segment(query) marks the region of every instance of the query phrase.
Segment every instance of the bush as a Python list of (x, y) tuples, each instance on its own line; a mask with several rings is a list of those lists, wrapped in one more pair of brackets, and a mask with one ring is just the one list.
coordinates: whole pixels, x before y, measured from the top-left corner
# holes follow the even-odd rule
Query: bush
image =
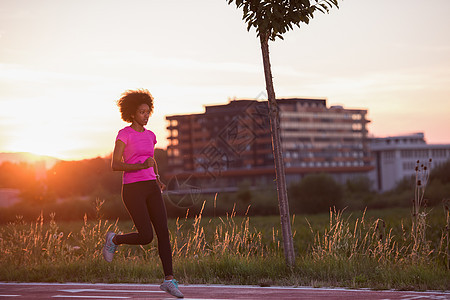
[(373, 205), (377, 205), (377, 193), (371, 189), (372, 184), (370, 180), (367, 176), (360, 176), (349, 180), (345, 183), (345, 187), (343, 205), (351, 210), (362, 210)]
[(314, 213), (327, 212), (332, 207), (341, 208), (342, 205), (343, 191), (342, 187), (328, 174), (314, 174), (305, 176), (299, 183), (290, 185), (289, 191), (293, 212), (298, 213)]
[[(426, 205), (430, 207), (433, 206), (440, 205), (443, 199), (450, 197), (450, 161), (430, 169), (431, 171), (429, 181), (426, 187), (424, 199), (426, 200)], [(414, 198), (415, 180), (414, 176), (406, 177), (399, 181), (392, 190), (386, 192), (380, 195), (379, 203), (375, 206), (371, 205), (367, 207), (374, 208), (397, 207), (409, 207)]]
[(434, 179), (429, 183), (426, 189), (425, 196), (427, 206), (435, 206), (441, 204), (443, 199), (449, 198), (450, 196), (450, 183), (443, 183), (438, 179)]
[(444, 184), (450, 184), (450, 160), (446, 162), (431, 169), (430, 179), (432, 180), (434, 179), (438, 179)]

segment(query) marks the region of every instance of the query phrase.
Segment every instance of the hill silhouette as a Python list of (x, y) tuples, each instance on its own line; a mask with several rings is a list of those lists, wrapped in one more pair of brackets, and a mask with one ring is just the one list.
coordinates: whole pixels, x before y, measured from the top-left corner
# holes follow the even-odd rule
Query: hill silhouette
[(27, 152), (0, 152), (0, 164), (4, 162), (19, 163), (23, 162), (26, 163), (33, 164), (37, 162), (45, 162), (45, 166), (46, 168), (50, 168), (54, 166), (57, 162), (62, 161), (59, 159), (54, 157), (42, 155), (39, 155)]

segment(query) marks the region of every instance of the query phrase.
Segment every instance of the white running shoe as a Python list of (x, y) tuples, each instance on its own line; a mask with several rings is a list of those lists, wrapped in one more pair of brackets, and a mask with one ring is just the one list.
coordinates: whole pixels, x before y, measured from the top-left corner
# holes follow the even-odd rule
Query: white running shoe
[(170, 280), (164, 280), (163, 284), (160, 285), (160, 289), (178, 298), (184, 298), (184, 296), (180, 291), (178, 288), (178, 284), (176, 280), (174, 279)]
[(117, 249), (118, 245), (114, 244), (112, 240), (115, 235), (116, 234), (112, 232), (108, 232), (106, 235), (106, 239), (105, 244), (103, 248), (102, 253), (104, 258), (107, 262), (111, 262)]

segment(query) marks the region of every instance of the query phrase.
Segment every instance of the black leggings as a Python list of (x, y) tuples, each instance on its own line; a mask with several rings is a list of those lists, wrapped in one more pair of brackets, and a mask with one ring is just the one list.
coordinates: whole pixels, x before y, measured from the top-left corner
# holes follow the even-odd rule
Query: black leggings
[(145, 245), (150, 243), (153, 239), (153, 235), (152, 224), (154, 226), (158, 241), (158, 251), (162, 263), (165, 276), (173, 275), (172, 264), (172, 255), (169, 235), (167, 223), (167, 215), (165, 205), (162, 198), (160, 189), (155, 180), (151, 180), (132, 183), (123, 185), (122, 192), (122, 199), (135, 225), (137, 232), (134, 232), (115, 236), (115, 244)]

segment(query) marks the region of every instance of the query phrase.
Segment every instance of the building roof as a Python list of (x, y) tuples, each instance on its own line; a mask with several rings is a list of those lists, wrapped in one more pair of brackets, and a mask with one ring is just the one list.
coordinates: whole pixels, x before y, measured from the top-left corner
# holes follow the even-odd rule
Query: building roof
[[(171, 115), (166, 117), (167, 120), (175, 119), (180, 118), (186, 116), (193, 116), (198, 115), (220, 113), (237, 111), (241, 112), (246, 107), (248, 107), (256, 103), (267, 103), (267, 100), (260, 101), (256, 99), (235, 99), (226, 104), (210, 105), (205, 105), (205, 113), (189, 114)], [(326, 108), (326, 99), (299, 98), (280, 98), (276, 100), (278, 104), (286, 105), (295, 104), (299, 102), (306, 106), (310, 106), (321, 107)]]
[(427, 144), (423, 132), (418, 132), (409, 134), (394, 136), (372, 138), (370, 146), (372, 151), (377, 151), (399, 149), (403, 150), (410, 149), (444, 149), (450, 148), (450, 144)]

